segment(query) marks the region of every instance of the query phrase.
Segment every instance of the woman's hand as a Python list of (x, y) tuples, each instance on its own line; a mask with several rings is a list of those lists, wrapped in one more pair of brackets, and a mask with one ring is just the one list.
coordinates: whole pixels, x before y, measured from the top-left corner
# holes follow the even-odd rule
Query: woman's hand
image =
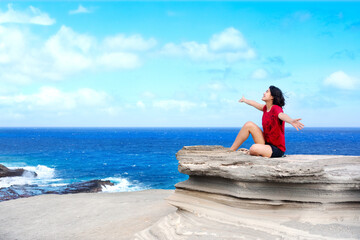
[(300, 130), (304, 128), (304, 124), (303, 124), (299, 121), (302, 119), (294, 119), (289, 123), (298, 130), (300, 129)]
[(244, 96), (242, 96), (242, 98), (238, 101), (241, 102), (245, 102), (245, 100), (246, 100)]
[(263, 111), (264, 105), (256, 102), (256, 101), (251, 100), (247, 99), (243, 96), (242, 97), (238, 102), (243, 103), (243, 102), (251, 106), (252, 106), (261, 111)]

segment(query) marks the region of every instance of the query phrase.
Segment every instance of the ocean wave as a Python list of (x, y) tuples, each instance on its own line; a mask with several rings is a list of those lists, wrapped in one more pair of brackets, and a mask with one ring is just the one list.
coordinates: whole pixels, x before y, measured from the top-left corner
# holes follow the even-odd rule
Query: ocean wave
[(12, 169), (22, 168), (28, 171), (36, 172), (38, 176), (34, 177), (31, 173), (25, 172), (22, 176), (12, 177), (8, 177), (0, 178), (0, 188), (5, 188), (10, 187), (14, 185), (39, 185), (43, 184), (47, 185), (50, 182), (54, 182), (61, 181), (58, 179), (54, 179), (55, 175), (55, 169), (42, 165), (40, 165), (36, 166), (16, 167), (12, 166), (7, 168)]
[(31, 166), (28, 166), (24, 167), (25, 170), (32, 171), (37, 173), (37, 179), (50, 179), (54, 178), (55, 174), (55, 170), (54, 168), (50, 168), (46, 166), (42, 165), (39, 165), (35, 167)]
[(110, 177), (108, 178), (102, 179), (100, 180), (106, 181), (108, 180), (114, 183), (114, 186), (103, 186), (102, 188), (102, 192), (124, 192), (137, 191), (147, 189), (147, 188), (140, 183), (134, 182), (129, 180), (125, 178), (120, 178)]

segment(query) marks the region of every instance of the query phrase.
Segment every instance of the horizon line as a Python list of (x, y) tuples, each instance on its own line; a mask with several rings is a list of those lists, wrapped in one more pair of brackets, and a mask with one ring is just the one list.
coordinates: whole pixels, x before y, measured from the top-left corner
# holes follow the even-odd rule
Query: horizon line
[[(0, 126), (0, 129), (11, 128), (140, 128), (159, 128), (157, 129), (164, 128), (208, 128), (206, 129), (215, 128), (242, 128), (238, 126), (167, 126), (163, 127), (159, 126)], [(330, 126), (322, 127), (314, 126), (310, 126), (298, 131), (301, 131), (308, 128), (360, 128), (360, 126)], [(285, 129), (290, 129), (297, 130), (293, 127), (287, 126), (289, 127), (285, 127)]]

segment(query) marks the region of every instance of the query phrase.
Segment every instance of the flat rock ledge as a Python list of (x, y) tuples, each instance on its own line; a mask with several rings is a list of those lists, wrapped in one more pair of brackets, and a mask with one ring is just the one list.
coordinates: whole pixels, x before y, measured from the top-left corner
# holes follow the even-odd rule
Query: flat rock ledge
[(182, 148), (176, 155), (179, 162), (179, 172), (189, 175), (189, 179), (175, 185), (176, 191), (166, 200), (178, 210), (161, 219), (157, 223), (135, 235), (135, 239), (281, 239), (360, 239), (360, 156), (308, 155), (288, 155), (282, 158), (266, 158), (247, 155), (239, 151), (235, 152), (221, 146), (191, 146)]

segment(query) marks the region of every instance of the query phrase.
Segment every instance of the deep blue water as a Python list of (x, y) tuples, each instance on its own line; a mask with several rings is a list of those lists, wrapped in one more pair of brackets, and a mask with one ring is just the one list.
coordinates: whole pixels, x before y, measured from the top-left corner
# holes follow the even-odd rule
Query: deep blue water
[[(184, 146), (195, 145), (222, 145), (226, 147), (230, 147), (239, 130), (234, 128), (0, 128), (0, 163), (8, 167), (25, 167), (39, 173), (38, 179), (20, 178), (14, 178), (0, 179), (0, 188), (16, 184), (37, 184), (43, 186), (59, 186), (74, 182), (96, 179), (108, 179), (118, 184), (108, 191), (125, 191), (152, 188), (173, 189), (175, 183), (186, 180), (187, 176), (178, 172), (177, 167), (178, 163), (174, 154)], [(307, 128), (298, 132), (294, 129), (286, 129), (286, 154), (319, 154), (342, 155), (360, 155), (360, 128)], [(250, 138), (242, 147), (249, 148), (253, 142)]]

